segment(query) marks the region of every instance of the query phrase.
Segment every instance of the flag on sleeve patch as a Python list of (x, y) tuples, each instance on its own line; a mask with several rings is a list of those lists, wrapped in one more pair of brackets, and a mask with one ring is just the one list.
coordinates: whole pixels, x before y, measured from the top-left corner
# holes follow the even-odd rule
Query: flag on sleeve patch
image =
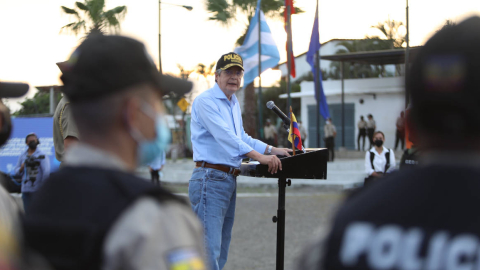
[(197, 251), (192, 248), (186, 248), (182, 249), (179, 249), (172, 251), (168, 254), (167, 259), (169, 266), (169, 270), (205, 270), (205, 266), (201, 256)]

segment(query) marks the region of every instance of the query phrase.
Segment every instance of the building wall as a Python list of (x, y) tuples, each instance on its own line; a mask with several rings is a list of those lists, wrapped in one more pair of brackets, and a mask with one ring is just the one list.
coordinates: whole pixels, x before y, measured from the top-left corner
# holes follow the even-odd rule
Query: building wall
[[(376, 79), (367, 79), (345, 80), (345, 103), (354, 104), (355, 132), (355, 144), (357, 148), (356, 139), (358, 135), (358, 131), (356, 124), (362, 114), (366, 119), (366, 115), (372, 114), (376, 122), (377, 128), (385, 133), (386, 139), (385, 147), (393, 148), (395, 143), (396, 121), (404, 107), (404, 92), (399, 90), (403, 88), (403, 81), (399, 78), (380, 78)], [(316, 125), (316, 122), (310, 123), (308, 117), (302, 117), (308, 115), (308, 106), (317, 104), (313, 95), (313, 82), (302, 82), (302, 91), (305, 95), (301, 99), (301, 113), (303, 122), (305, 126)], [(324, 84), (325, 91), (328, 104), (341, 104), (341, 97), (336, 90), (331, 88), (336, 88), (336, 84), (340, 84), (340, 81), (332, 81), (333, 84)], [(371, 94), (366, 94), (365, 89), (372, 89)], [(363, 104), (359, 103), (363, 98)], [(338, 130), (342, 126), (337, 126)], [(328, 88), (332, 89), (329, 92)]]

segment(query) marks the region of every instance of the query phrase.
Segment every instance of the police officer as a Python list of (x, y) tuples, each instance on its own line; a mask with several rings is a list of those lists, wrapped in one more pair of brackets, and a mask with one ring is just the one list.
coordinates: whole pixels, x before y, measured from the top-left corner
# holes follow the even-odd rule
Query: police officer
[[(53, 118), (53, 139), (56, 159), (62, 163), (65, 152), (69, 147), (78, 142), (79, 138), (79, 134), (71, 111), (71, 107), (68, 98), (64, 95), (57, 105)], [(70, 68), (70, 64), (66, 61), (57, 63), (57, 65), (62, 72), (67, 72)]]
[(411, 94), (412, 110), (409, 116), (418, 135), (418, 146), (422, 151), (422, 161), (419, 166), (393, 174), (348, 199), (336, 214), (331, 231), (325, 241), (319, 241), (302, 256), (300, 269), (477, 269), (480, 265), (478, 253), (480, 246), (480, 220), (476, 209), (480, 202), (480, 101), (480, 67), (480, 17), (472, 17), (454, 26), (439, 31), (420, 50), (409, 71), (407, 89)]
[(169, 145), (170, 134), (165, 122), (161, 95), (172, 89), (180, 96), (191, 90), (191, 83), (167, 76), (160, 75), (142, 43), (126, 37), (97, 35), (87, 38), (73, 53), (68, 62), (70, 68), (60, 77), (65, 84), (64, 93), (68, 97), (81, 140), (66, 153), (63, 167), (49, 179), (33, 199), (30, 215), (26, 219), (26, 237), (29, 247), (39, 252), (57, 269), (205, 269), (202, 232), (201, 225), (184, 201), (164, 190), (135, 176), (134, 170), (149, 163)]
[(70, 103), (65, 96), (59, 102), (56, 109), (54, 114), (53, 125), (53, 139), (56, 159), (61, 162), (62, 162), (66, 150), (75, 143), (78, 142), (78, 132), (71, 112)]

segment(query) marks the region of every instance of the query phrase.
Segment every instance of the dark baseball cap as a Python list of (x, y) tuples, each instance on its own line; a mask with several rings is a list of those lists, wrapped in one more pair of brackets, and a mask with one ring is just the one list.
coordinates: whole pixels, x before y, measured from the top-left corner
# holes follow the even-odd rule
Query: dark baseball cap
[(243, 71), (244, 70), (243, 65), (243, 61), (242, 57), (238, 54), (233, 52), (231, 52), (221, 56), (216, 65), (216, 70), (225, 70), (231, 67), (236, 66), (240, 67)]
[(29, 85), (24, 83), (1, 82), (0, 82), (0, 98), (13, 98), (20, 97), (24, 95), (28, 92), (29, 88)]
[(480, 136), (480, 17), (474, 16), (456, 25), (445, 27), (434, 35), (420, 50), (409, 71), (407, 89), (411, 96), (412, 103), (411, 118), (419, 129), (441, 136), (455, 137)]
[(162, 95), (174, 93), (179, 97), (189, 92), (192, 88), (192, 83), (181, 79), (159, 73), (150, 55), (148, 54), (144, 44), (136, 40), (124, 36), (95, 35), (86, 39), (72, 54), (67, 62), (57, 63), (63, 74), (61, 78), (64, 84), (63, 92), (69, 99), (72, 102), (94, 99), (117, 93), (137, 84), (146, 83), (150, 83), (160, 91)]

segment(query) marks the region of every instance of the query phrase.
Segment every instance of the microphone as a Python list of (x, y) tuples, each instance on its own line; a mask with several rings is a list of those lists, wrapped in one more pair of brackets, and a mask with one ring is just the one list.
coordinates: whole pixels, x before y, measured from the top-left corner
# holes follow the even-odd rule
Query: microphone
[(268, 101), (266, 104), (267, 108), (271, 109), (277, 116), (281, 118), (284, 124), (285, 125), (289, 127), (290, 127), (290, 119), (275, 105), (273, 101)]

